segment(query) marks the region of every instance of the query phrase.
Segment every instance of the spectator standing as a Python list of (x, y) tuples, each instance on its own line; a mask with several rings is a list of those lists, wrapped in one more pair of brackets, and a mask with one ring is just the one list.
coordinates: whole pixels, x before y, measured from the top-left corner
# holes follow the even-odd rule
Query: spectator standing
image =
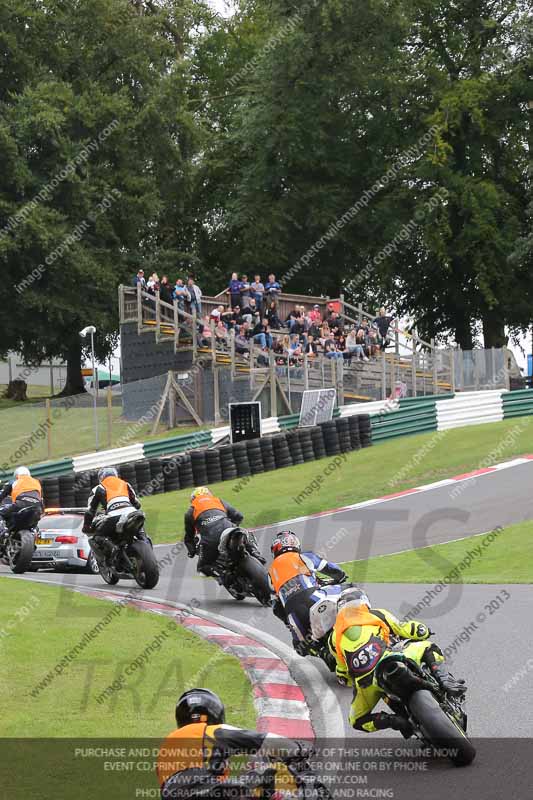
[(389, 333), (389, 329), (394, 317), (387, 315), (385, 307), (381, 307), (378, 312), (378, 313), (373, 322), (373, 324), (377, 329), (381, 338), (381, 349), (384, 350), (390, 344)]
[(176, 282), (174, 289), (173, 296), (177, 303), (179, 311), (185, 311), (185, 302), (190, 303), (190, 294), (182, 279), (180, 277)]
[(155, 295), (155, 291), (159, 288), (159, 279), (158, 274), (154, 272), (150, 277), (147, 282), (146, 287), (148, 292)]
[(237, 306), (240, 308), (242, 302), (241, 293), (242, 285), (242, 281), (238, 277), (237, 272), (233, 272), (230, 280), (228, 285), (228, 289), (230, 294), (230, 299), (231, 307), (234, 308)]
[(263, 302), (265, 290), (264, 284), (262, 283), (259, 275), (255, 275), (254, 280), (250, 285), (251, 296), (255, 299), (257, 308), (260, 314), (263, 313)]
[(142, 289), (146, 289), (146, 281), (144, 275), (144, 270), (140, 269), (134, 279), (134, 284), (132, 284), (136, 287), (140, 284)]
[(199, 286), (195, 282), (194, 278), (190, 275), (188, 279), (187, 287), (190, 297), (190, 301), (191, 311), (195, 309), (199, 317), (201, 314), (201, 304), (202, 292)]
[(241, 290), (242, 306), (247, 305), (250, 299), (251, 295), (250, 283), (246, 274), (241, 277)]
[(281, 285), (276, 279), (274, 274), (270, 274), (268, 277), (268, 280), (265, 285), (265, 294), (269, 300), (275, 300), (281, 293)]
[(168, 280), (168, 276), (164, 275), (161, 280), (160, 289), (159, 287), (160, 295), (160, 299), (167, 303), (172, 304), (173, 300), (173, 290)]

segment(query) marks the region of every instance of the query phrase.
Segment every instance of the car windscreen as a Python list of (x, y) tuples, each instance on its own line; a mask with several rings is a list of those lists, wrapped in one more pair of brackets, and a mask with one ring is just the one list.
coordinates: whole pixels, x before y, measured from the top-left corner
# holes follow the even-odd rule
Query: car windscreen
[(39, 530), (68, 531), (72, 531), (81, 529), (83, 522), (83, 517), (75, 515), (53, 515), (42, 517), (38, 524)]

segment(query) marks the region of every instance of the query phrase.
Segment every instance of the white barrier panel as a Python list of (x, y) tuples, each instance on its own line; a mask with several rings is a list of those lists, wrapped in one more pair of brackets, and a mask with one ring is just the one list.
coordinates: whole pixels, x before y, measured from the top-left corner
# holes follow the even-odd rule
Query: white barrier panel
[(279, 421), (278, 417), (269, 417), (271, 418), (261, 419), (261, 434), (263, 435), (275, 433), (280, 432), (281, 428), (280, 429)]
[(502, 393), (499, 389), (493, 391), (461, 393), (452, 399), (436, 401), (437, 430), (445, 430), (453, 428), (499, 421), (503, 420), (504, 414), (503, 410)]
[(365, 403), (357, 403), (343, 406), (339, 408), (340, 413), (340, 417), (348, 417), (353, 415), (368, 414), (373, 415), (381, 413), (383, 411), (393, 411), (399, 408), (399, 402), (396, 398), (395, 400), (384, 400)]
[(217, 443), (226, 437), (230, 435), (230, 426), (220, 427), (215, 429), (211, 429), (210, 432), (213, 444)]
[(73, 458), (73, 466), (74, 472), (80, 472), (100, 468), (106, 466), (112, 466), (123, 463), (144, 459), (144, 454), (143, 443), (128, 446), (123, 448), (119, 448), (87, 454)]

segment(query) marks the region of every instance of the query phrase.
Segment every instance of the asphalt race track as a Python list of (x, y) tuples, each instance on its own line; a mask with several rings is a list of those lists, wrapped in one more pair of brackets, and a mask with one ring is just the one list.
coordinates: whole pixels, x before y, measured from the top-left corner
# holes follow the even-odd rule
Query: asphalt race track
[[(402, 617), (426, 596), (427, 607), (418, 614), (436, 632), (434, 638), (443, 649), (457, 643), (451, 659), (453, 673), (466, 679), (468, 686), (469, 733), (474, 737), (531, 737), (533, 732), (531, 707), (527, 700), (531, 686), (532, 668), (507, 692), (503, 685), (528, 662), (533, 666), (533, 639), (530, 634), (533, 615), (533, 593), (530, 585), (451, 585), (437, 594), (433, 587), (420, 584), (375, 584), (367, 587), (373, 606), (387, 608)], [(377, 503), (368, 507), (328, 514), (289, 524), (308, 549), (315, 549), (334, 561), (359, 559), (421, 547), (485, 532), (533, 517), (533, 462), (448, 485)], [(270, 611), (251, 600), (238, 604), (213, 581), (196, 576), (196, 562), (185, 557), (182, 551), (178, 557), (172, 556), (172, 545), (157, 547), (156, 552), (160, 563), (168, 555), (158, 586), (143, 596), (188, 604), (201, 610), (218, 614), (272, 635), (287, 644), (291, 641), (288, 633)], [(70, 585), (104, 588), (105, 583), (97, 576), (41, 572), (14, 579), (48, 581)], [(338, 686), (322, 664), (318, 664), (324, 679), (336, 694), (345, 721), (351, 695), (350, 690)], [(280, 526), (276, 525), (256, 531), (262, 552), (268, 556), (271, 537)], [(323, 711), (313, 703), (312, 710), (315, 729), (319, 735), (326, 733)], [(134, 583), (129, 581), (105, 589), (126, 595)], [(456, 566), (440, 558), (443, 576)], [(504, 600), (496, 610), (487, 605), (498, 596)], [(346, 723), (344, 733), (349, 737), (359, 736)], [(295, 517), (302, 513), (302, 508), (295, 505)], [(458, 770), (446, 775), (465, 775), (464, 771)], [(455, 780), (447, 785), (450, 792), (456, 787)], [(470, 632), (457, 639), (468, 625)], [(0, 567), (0, 574), (9, 573), (6, 567)], [(484, 758), (471, 769), (480, 769)], [(420, 555), (429, 558), (430, 554), (422, 550)], [(425, 593), (433, 589), (433, 599)]]

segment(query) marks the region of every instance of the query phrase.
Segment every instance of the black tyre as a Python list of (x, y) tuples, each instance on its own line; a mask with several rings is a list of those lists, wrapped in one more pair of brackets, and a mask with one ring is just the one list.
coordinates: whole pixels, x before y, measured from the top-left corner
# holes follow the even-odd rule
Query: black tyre
[(270, 606), (271, 598), (271, 592), (269, 583), (267, 573), (264, 567), (257, 559), (247, 554), (239, 566), (239, 570), (247, 579), (250, 583), (253, 594), (260, 603), (265, 606)]
[(133, 576), (140, 587), (147, 590), (152, 589), (156, 586), (159, 580), (159, 568), (152, 548), (147, 542), (141, 541), (134, 541), (128, 549), (128, 554), (131, 560), (136, 562), (136, 570)]
[(150, 482), (151, 478), (150, 464), (148, 460), (141, 460), (135, 463), (135, 472), (138, 491), (142, 492), (146, 488)]
[(425, 736), (435, 748), (444, 748), (453, 753), (450, 757), (455, 766), (467, 766), (474, 760), (476, 753), (475, 748), (462, 729), (447, 716), (433, 695), (427, 690), (414, 692), (409, 701), (409, 707), (411, 712), (420, 725)]
[(119, 579), (115, 572), (106, 565), (100, 565), (99, 573), (105, 582), (110, 585), (116, 585), (119, 581)]
[(100, 568), (97, 560), (95, 554), (90, 550), (86, 565), (84, 569), (84, 573), (96, 575), (100, 573)]
[(11, 534), (6, 553), (10, 569), (14, 574), (22, 574), (30, 568), (35, 547), (34, 536), (30, 531), (22, 530), (15, 533)]
[(179, 480), (181, 488), (186, 488), (194, 486), (194, 479), (190, 462), (185, 462), (179, 465)]
[(132, 488), (137, 492), (138, 488), (136, 475), (134, 463), (127, 463), (119, 466), (118, 469), (119, 476), (124, 480), (131, 484)]

